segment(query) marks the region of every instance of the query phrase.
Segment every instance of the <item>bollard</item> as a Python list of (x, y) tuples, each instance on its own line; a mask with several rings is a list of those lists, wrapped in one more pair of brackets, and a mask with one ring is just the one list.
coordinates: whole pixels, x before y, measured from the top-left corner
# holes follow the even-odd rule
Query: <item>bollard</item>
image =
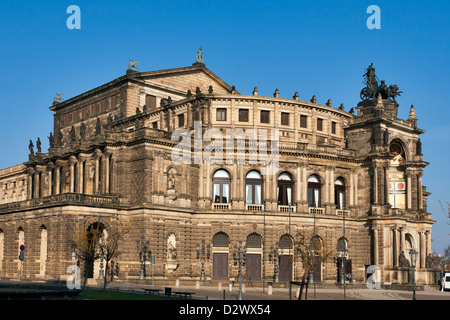
[(176, 287), (179, 287), (180, 285), (179, 279), (177, 279), (176, 282)]
[(268, 293), (266, 294), (271, 295), (272, 295), (272, 285), (269, 285), (268, 288)]
[(221, 291), (222, 289), (222, 282), (219, 282), (218, 286), (218, 290)]
[(229, 292), (233, 292), (232, 291), (233, 284), (231, 282), (229, 285)]
[(200, 287), (200, 282), (198, 281), (196, 281), (196, 289), (199, 289)]

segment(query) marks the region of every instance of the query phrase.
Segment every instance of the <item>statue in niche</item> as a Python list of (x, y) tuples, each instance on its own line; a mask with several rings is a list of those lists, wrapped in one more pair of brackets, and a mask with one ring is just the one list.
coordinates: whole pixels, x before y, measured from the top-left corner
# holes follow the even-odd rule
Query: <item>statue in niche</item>
[(85, 126), (84, 122), (82, 122), (80, 128), (80, 136), (82, 140), (84, 140), (86, 132), (86, 124)]
[(422, 144), (420, 140), (421, 139), (419, 139), (416, 144), (416, 155), (422, 155)]
[(410, 263), (408, 259), (406, 257), (404, 253), (404, 251), (402, 251), (402, 252), (399, 256), (399, 266), (402, 267), (410, 267)]
[(175, 271), (177, 269), (178, 265), (177, 259), (176, 238), (175, 236), (172, 232), (167, 239), (167, 262), (166, 266), (167, 270), (171, 273)]
[(72, 128), (70, 131), (70, 140), (72, 141), (76, 141), (75, 129), (73, 125)]
[(62, 140), (63, 136), (61, 130), (60, 130), (57, 132), (56, 141), (57, 146), (61, 146), (62, 144)]
[(174, 189), (175, 187), (175, 179), (174, 175), (173, 170), (170, 170), (168, 174), (168, 189)]
[(98, 117), (97, 120), (95, 129), (95, 133), (96, 135), (100, 135), (101, 133), (101, 125), (100, 120)]
[(384, 132), (384, 137), (383, 135), (384, 141), (384, 145), (389, 145), (389, 131), (386, 129)]

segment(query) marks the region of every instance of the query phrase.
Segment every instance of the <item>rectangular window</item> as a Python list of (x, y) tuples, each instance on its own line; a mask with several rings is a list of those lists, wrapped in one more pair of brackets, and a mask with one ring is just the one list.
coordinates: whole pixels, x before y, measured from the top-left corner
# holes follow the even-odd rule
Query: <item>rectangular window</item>
[(270, 111), (263, 110), (261, 111), (261, 115), (260, 122), (263, 123), (270, 123)]
[(305, 115), (300, 115), (300, 127), (303, 128), (307, 128), (307, 116)]
[(249, 120), (249, 110), (247, 109), (239, 109), (239, 122), (248, 122)]
[(281, 113), (281, 125), (285, 125), (288, 126), (289, 124), (289, 113), (283, 113), (285, 112)]
[(225, 108), (218, 108), (216, 112), (216, 120), (219, 121), (226, 121), (226, 115), (227, 113)]
[(332, 127), (331, 128), (332, 134), (336, 134), (336, 130), (337, 124), (336, 122), (332, 122)]
[(147, 94), (146, 97), (145, 101), (145, 105), (146, 105), (148, 109), (156, 108), (156, 97), (152, 95)]
[(156, 121), (152, 123), (152, 128), (157, 129), (158, 127), (158, 122)]
[(183, 127), (184, 125), (184, 114), (179, 114), (178, 117), (178, 127)]
[(317, 121), (317, 130), (319, 131), (323, 131), (323, 119), (318, 118)]

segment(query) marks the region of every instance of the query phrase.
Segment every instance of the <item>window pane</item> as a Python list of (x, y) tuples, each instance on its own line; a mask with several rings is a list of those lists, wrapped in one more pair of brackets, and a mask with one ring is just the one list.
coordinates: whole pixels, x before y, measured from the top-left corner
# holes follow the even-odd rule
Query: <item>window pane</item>
[(301, 115), (300, 118), (300, 127), (305, 128), (307, 128), (307, 116), (303, 115)]
[(292, 193), (292, 189), (289, 187), (285, 188), (287, 189), (287, 205), (292, 205), (291, 198)]
[(254, 204), (261, 204), (261, 185), (257, 185), (253, 186), (255, 187), (255, 199)]
[(319, 194), (319, 190), (320, 189), (316, 188), (314, 190), (314, 201), (315, 207), (319, 207), (319, 200), (320, 196)]
[(289, 113), (281, 113), (281, 124), (284, 125), (289, 125)]
[(226, 109), (220, 108), (218, 110), (217, 108), (216, 116), (216, 120), (219, 121), (226, 121)]
[(248, 204), (252, 204), (252, 185), (248, 185), (247, 183), (246, 188), (246, 203)]
[(213, 199), (214, 203), (220, 203), (220, 184), (214, 184), (213, 191)]
[(317, 119), (317, 130), (322, 131), (323, 129), (323, 119)]
[(222, 203), (228, 203), (229, 201), (229, 184), (223, 184), (223, 188)]
[(261, 175), (256, 171), (251, 171), (247, 174), (246, 178), (257, 179), (261, 179)]
[(261, 117), (260, 122), (263, 123), (270, 123), (270, 111), (262, 110), (261, 113)]
[(242, 122), (248, 122), (249, 120), (249, 110), (247, 109), (239, 109), (239, 121)]

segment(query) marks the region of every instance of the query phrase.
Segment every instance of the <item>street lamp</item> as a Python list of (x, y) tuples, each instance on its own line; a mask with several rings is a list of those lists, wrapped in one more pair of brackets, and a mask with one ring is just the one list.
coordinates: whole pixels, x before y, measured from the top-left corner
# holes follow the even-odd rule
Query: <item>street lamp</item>
[(204, 269), (205, 263), (205, 256), (207, 260), (209, 260), (210, 254), (210, 245), (209, 243), (206, 247), (205, 244), (205, 240), (202, 240), (202, 245), (197, 244), (196, 248), (197, 250), (197, 260), (200, 260), (201, 257), (201, 263), (202, 263), (200, 280), (203, 281), (205, 280), (205, 267)]
[(246, 260), (246, 254), (247, 244), (244, 245), (246, 246), (242, 246), (242, 241), (239, 241), (239, 245), (234, 245), (234, 250), (233, 254), (234, 264), (235, 266), (238, 265), (238, 271), (239, 289), (238, 300), (242, 300), (242, 267), (245, 266)]
[(140, 272), (139, 279), (144, 281), (145, 277), (145, 263), (147, 259), (147, 258), (151, 256), (151, 252), (149, 249), (149, 241), (144, 241), (144, 239), (141, 239), (141, 241), (137, 240), (136, 242), (138, 246), (138, 249), (140, 249), (139, 256), (141, 265), (140, 266)]
[(417, 256), (418, 252), (414, 249), (410, 249), (409, 251), (411, 260), (411, 264), (413, 269), (413, 300), (416, 300), (415, 285), (415, 271)]
[(274, 263), (274, 282), (277, 283), (279, 282), (279, 243), (277, 242), (275, 246), (271, 245), (269, 256), (269, 261)]

